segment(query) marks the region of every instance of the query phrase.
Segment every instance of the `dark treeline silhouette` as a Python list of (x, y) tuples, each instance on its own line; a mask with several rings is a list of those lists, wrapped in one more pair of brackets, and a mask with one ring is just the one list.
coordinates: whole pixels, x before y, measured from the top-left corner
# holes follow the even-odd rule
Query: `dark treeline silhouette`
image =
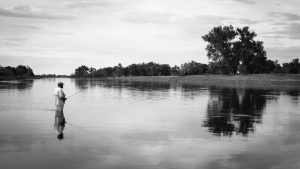
[(0, 66), (0, 80), (7, 80), (20, 79), (24, 79), (41, 78), (45, 78), (62, 77), (71, 77), (67, 75), (45, 74), (39, 75), (36, 75), (34, 74), (32, 69), (28, 66), (20, 65), (16, 67), (9, 66), (5, 67)]
[[(110, 77), (133, 76), (181, 76), (192, 75), (215, 74), (230, 74), (226, 71), (222, 71), (225, 69), (223, 65), (218, 62), (210, 62), (208, 65), (200, 63), (194, 61), (190, 61), (181, 65), (180, 67), (176, 65), (172, 67), (167, 64), (161, 64), (150, 62), (149, 63), (133, 64), (123, 67), (120, 63), (116, 66), (112, 67), (108, 67), (97, 69), (83, 65), (79, 67), (74, 71), (76, 72), (70, 76), (75, 77)], [(300, 66), (299, 59), (293, 59), (293, 61), (288, 63), (279, 64), (278, 61), (266, 60), (266, 61), (261, 70), (261, 72), (254, 72), (257, 73), (277, 73), (296, 74), (300, 74)], [(239, 72), (242, 74), (249, 74), (244, 72)]]
[(208, 65), (195, 62), (196, 61), (190, 61), (192, 62), (185, 63), (181, 65), (181, 67), (176, 66), (172, 67), (170, 65), (166, 64), (160, 64), (152, 62), (146, 63), (136, 64), (132, 64), (125, 67), (124, 67), (120, 64), (116, 65), (118, 66), (101, 68), (97, 70), (94, 68), (83, 65), (77, 68), (72, 76), (75, 77), (109, 77), (132, 76), (159, 76), (182, 75), (194, 75), (203, 74), (207, 73), (208, 67)]
[(285, 63), (281, 66), (277, 61), (268, 60), (266, 56), (266, 51), (264, 50), (263, 41), (256, 41), (254, 38), (258, 35), (254, 32), (249, 30), (249, 27), (238, 28), (236, 29), (231, 25), (229, 26), (223, 26), (215, 27), (207, 34), (202, 37), (204, 41), (208, 42), (206, 49), (208, 58), (212, 61), (209, 64), (209, 73), (216, 74), (240, 74), (238, 73), (247, 74), (274, 73), (288, 73), (295, 74), (300, 73), (300, 66), (299, 59), (295, 59), (289, 63)]
[(12, 67), (10, 66), (4, 67), (0, 66), (0, 79), (21, 79), (30, 78), (34, 77), (34, 74), (32, 70), (29, 66), (20, 65), (16, 67)]
[[(298, 57), (297, 59), (293, 59), (292, 62), (286, 63), (284, 63), (282, 68), (281, 72), (293, 74), (299, 74), (300, 72), (300, 65)], [(280, 71), (280, 68), (279, 69)]]

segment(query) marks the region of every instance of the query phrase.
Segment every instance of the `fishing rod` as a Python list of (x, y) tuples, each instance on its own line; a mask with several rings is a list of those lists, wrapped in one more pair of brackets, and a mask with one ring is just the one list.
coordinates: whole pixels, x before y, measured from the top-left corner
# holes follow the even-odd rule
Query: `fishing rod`
[(68, 99), (78, 94), (84, 90), (82, 89), (69, 96), (66, 98)]

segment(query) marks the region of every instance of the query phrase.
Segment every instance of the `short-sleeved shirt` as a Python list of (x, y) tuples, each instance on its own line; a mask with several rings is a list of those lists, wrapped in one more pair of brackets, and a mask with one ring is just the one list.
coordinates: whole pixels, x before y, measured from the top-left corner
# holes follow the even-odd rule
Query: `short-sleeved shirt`
[(54, 93), (56, 105), (63, 105), (64, 103), (63, 99), (61, 98), (65, 98), (65, 94), (62, 89), (62, 88), (57, 87), (57, 88), (54, 89)]
[(62, 89), (58, 87), (57, 86), (54, 90), (54, 95), (57, 96), (59, 95), (59, 93)]

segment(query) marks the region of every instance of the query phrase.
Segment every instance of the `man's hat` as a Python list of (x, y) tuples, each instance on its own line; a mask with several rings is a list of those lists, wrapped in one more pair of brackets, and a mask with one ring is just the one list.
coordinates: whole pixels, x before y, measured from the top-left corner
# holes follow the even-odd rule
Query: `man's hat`
[(64, 83), (62, 82), (58, 82), (58, 85), (64, 85)]

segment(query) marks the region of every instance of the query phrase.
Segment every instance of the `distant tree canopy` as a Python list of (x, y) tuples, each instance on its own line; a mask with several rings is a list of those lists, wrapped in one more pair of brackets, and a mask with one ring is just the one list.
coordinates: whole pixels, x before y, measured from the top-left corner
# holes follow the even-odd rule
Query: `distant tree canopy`
[[(132, 76), (182, 76), (191, 75), (214, 74), (224, 74), (229, 73), (227, 67), (221, 61), (211, 62), (208, 65), (192, 61), (183, 64), (182, 63), (180, 67), (175, 65), (176, 66), (171, 67), (167, 64), (160, 64), (152, 62), (146, 63), (137, 64), (133, 64), (123, 67), (120, 63), (116, 66), (112, 67), (99, 68), (98, 70), (94, 68), (85, 66), (83, 65), (75, 69), (75, 73), (70, 76), (75, 77), (109, 77)], [(293, 59), (292, 62), (287, 63), (283, 63), (283, 66), (280, 65), (277, 60), (274, 61), (270, 60), (266, 60), (262, 67), (259, 68), (261, 72), (259, 73), (288, 73), (293, 74), (300, 73), (300, 66), (299, 59)], [(250, 68), (254, 71), (255, 69)]]
[(97, 70), (94, 68), (87, 68), (89, 67), (83, 65), (79, 67), (75, 70), (74, 76), (77, 77), (109, 77), (130, 76), (167, 76), (171, 75), (171, 67), (167, 64), (159, 64), (152, 62), (148, 62), (150, 63), (134, 64), (128, 65), (127, 67), (123, 67), (120, 63), (116, 66), (112, 67), (109, 67), (101, 68)]
[[(214, 62), (210, 64), (214, 66), (212, 72), (221, 72), (225, 74), (236, 74), (238, 71), (242, 73), (264, 73), (264, 67), (267, 61), (266, 52), (264, 51), (263, 42), (253, 40), (257, 35), (255, 32), (249, 31), (249, 27), (237, 28), (236, 30), (231, 26), (217, 27), (213, 28), (210, 32), (202, 37), (204, 41), (208, 42), (206, 49), (208, 58)], [(214, 70), (219, 69), (221, 70)]]
[(89, 77), (90, 75), (90, 68), (89, 68), (86, 66), (83, 65), (81, 66), (76, 69), (75, 70), (75, 75), (79, 77)]
[(0, 66), (0, 77), (9, 77), (22, 78), (33, 77), (34, 75), (33, 71), (32, 70), (29, 66), (20, 65), (16, 67), (12, 67), (10, 66), (4, 67)]
[(180, 70), (182, 75), (195, 75), (206, 74), (208, 70), (208, 65), (195, 62), (196, 61), (190, 61), (192, 62), (185, 63), (181, 65), (181, 70)]
[(292, 62), (288, 63), (284, 63), (283, 66), (283, 72), (289, 73), (292, 74), (299, 74), (300, 72), (300, 65), (298, 57), (297, 59), (293, 59)]
[[(195, 62), (196, 61), (193, 61), (182, 64), (181, 67), (176, 66), (176, 65), (172, 67), (170, 65), (166, 64), (160, 64), (152, 62), (137, 64), (131, 64), (125, 67), (123, 67), (119, 62), (118, 66), (101, 68), (97, 70), (93, 68), (87, 68), (89, 67), (83, 65), (77, 68), (74, 73), (72, 77), (108, 77), (131, 76), (165, 76), (176, 75), (174, 76), (183, 75), (198, 75), (207, 73), (208, 67), (208, 65)], [(92, 69), (94, 71), (89, 71)]]

